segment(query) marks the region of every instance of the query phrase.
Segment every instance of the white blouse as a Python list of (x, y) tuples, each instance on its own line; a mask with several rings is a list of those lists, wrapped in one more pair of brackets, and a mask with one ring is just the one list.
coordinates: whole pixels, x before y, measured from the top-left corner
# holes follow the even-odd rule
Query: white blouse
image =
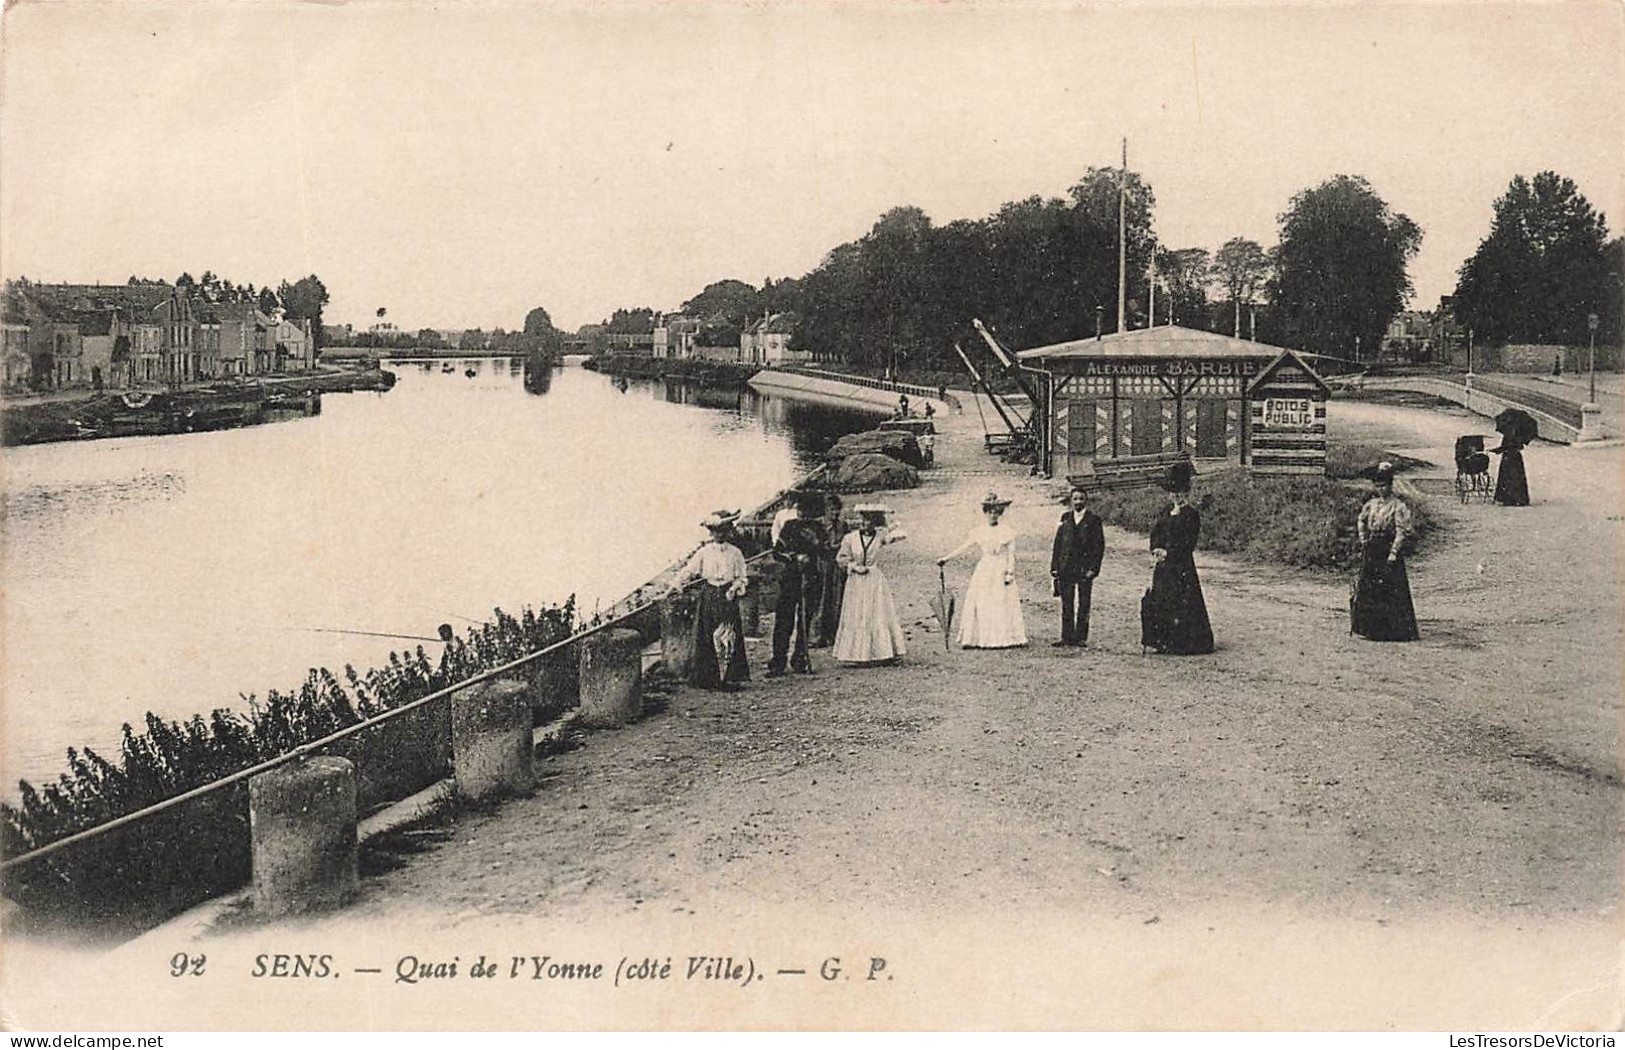
[(710, 541), (699, 548), (678, 575), (674, 585), (679, 586), (696, 578), (702, 578), (713, 586), (724, 587), (737, 583), (742, 587), (747, 579), (747, 566), (742, 552), (732, 544)]
[(1393, 496), (1374, 496), (1363, 505), (1357, 520), (1357, 537), (1363, 547), (1371, 535), (1392, 530), (1394, 534), (1391, 549), (1391, 554), (1398, 555), (1407, 539), (1415, 532), (1411, 507), (1405, 501)]
[(880, 549), (886, 545), (906, 539), (908, 534), (899, 528), (883, 528), (878, 530), (870, 541), (866, 551), (861, 532), (857, 529), (847, 533), (837, 553), (837, 563), (841, 568), (849, 570), (852, 565), (875, 565)]

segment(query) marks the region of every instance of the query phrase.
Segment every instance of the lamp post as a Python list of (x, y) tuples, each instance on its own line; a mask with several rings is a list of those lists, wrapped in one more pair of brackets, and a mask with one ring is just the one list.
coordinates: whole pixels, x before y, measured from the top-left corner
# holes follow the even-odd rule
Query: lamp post
[(1589, 400), (1592, 404), (1596, 402), (1595, 369), (1595, 338), (1599, 325), (1599, 316), (1595, 313), (1590, 313), (1587, 320), (1589, 339), (1589, 362), (1588, 369), (1590, 374), (1589, 383)]

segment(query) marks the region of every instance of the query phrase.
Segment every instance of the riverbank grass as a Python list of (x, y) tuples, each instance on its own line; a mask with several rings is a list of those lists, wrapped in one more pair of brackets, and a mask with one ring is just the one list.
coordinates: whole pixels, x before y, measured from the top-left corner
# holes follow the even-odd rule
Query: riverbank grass
[[(1228, 469), (1199, 476), (1191, 496), (1202, 517), (1199, 548), (1256, 562), (1330, 572), (1348, 571), (1356, 564), (1355, 525), (1361, 507), (1374, 491), (1373, 484), (1349, 476), (1251, 476), (1243, 469)], [(1170, 498), (1159, 487), (1099, 493), (1091, 497), (1090, 506), (1109, 524), (1145, 535)], [(1438, 527), (1424, 502), (1412, 500), (1419, 548)], [(1379, 460), (1364, 458), (1364, 451), (1337, 457), (1345, 464), (1362, 463), (1362, 471)], [(1404, 458), (1387, 455), (1380, 457), (1395, 461)]]

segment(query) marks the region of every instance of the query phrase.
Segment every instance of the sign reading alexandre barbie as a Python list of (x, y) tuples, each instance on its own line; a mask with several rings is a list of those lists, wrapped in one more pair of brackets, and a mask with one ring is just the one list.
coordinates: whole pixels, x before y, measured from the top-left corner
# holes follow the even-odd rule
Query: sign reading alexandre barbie
[(1089, 360), (1084, 363), (1080, 374), (1086, 376), (1223, 377), (1235, 376), (1246, 377), (1257, 374), (1263, 364), (1262, 360), (1245, 359), (1141, 358), (1109, 360)]

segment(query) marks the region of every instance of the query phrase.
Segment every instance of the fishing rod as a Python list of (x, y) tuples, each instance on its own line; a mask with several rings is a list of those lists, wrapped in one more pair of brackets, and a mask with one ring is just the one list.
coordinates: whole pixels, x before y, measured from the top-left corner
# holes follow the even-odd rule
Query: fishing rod
[(312, 633), (320, 633), (363, 636), (385, 638), (431, 642), (440, 642), (443, 638), (351, 629), (313, 628), (286, 628), (290, 630)]

